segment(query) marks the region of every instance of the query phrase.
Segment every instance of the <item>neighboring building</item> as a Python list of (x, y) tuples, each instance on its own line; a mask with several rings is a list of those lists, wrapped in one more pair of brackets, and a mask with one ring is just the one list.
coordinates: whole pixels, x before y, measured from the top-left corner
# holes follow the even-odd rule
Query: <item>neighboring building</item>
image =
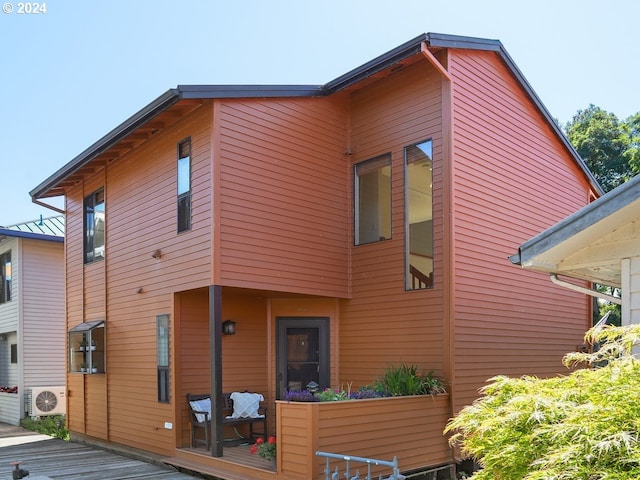
[[(18, 425), (21, 419), (30, 414), (34, 416), (56, 413), (65, 413), (66, 356), (65, 351), (66, 343), (64, 253), (64, 216), (58, 216), (0, 228), (0, 422)], [(47, 402), (34, 407), (33, 400), (39, 396)], [(51, 392), (55, 399), (45, 392)]]
[[(619, 288), (622, 293), (622, 299), (608, 298), (595, 290), (579, 286), (585, 293), (621, 304), (622, 325), (640, 324), (640, 175), (635, 177), (522, 244), (517, 254), (512, 257), (512, 261), (528, 270), (546, 273), (552, 276), (554, 282), (558, 283), (558, 275), (588, 282)], [(563, 282), (563, 287), (576, 288), (576, 284)]]
[[(426, 33), (326, 84), (315, 86), (181, 86), (170, 90), (96, 142), (30, 192), (34, 200), (66, 196), (67, 327), (69, 331), (68, 425), (74, 436), (173, 457), (172, 462), (227, 478), (317, 478), (322, 466), (315, 450), (390, 459), (396, 454), (403, 472), (450, 465), (454, 457), (441, 433), (448, 418), (479, 395), (477, 390), (492, 375), (552, 375), (562, 371), (561, 357), (579, 343), (590, 324), (591, 304), (582, 294), (555, 288), (537, 274), (515, 270), (506, 259), (518, 244), (601, 195), (601, 189), (499, 41)], [(213, 416), (213, 453), (192, 450), (186, 393), (210, 392), (217, 406), (223, 392), (247, 390), (263, 393), (269, 407), (269, 430), (278, 437), (278, 473), (243, 466), (231, 448), (223, 448), (222, 413)], [(343, 429), (336, 422), (340, 412), (323, 413), (328, 406), (289, 404), (284, 400), (287, 388), (303, 388), (312, 379), (323, 387), (357, 388), (372, 382), (390, 365), (402, 362), (434, 371), (448, 382), (449, 394), (419, 408), (398, 412), (391, 424), (383, 424), (380, 402), (372, 400), (344, 417), (355, 423)], [(236, 334), (222, 336), (222, 324), (235, 321)], [(87, 359), (95, 374), (80, 371)], [(95, 352), (85, 350), (90, 339), (95, 341)], [(431, 418), (431, 405), (444, 408)], [(342, 404), (343, 412), (359, 404)]]

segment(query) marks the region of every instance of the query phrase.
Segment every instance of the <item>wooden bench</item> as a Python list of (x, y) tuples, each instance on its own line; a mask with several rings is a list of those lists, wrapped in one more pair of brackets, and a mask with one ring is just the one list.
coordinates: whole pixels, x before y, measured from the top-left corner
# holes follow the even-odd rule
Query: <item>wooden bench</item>
[[(254, 435), (262, 436), (265, 441), (267, 441), (267, 408), (261, 402), (258, 411), (258, 417), (245, 417), (233, 418), (232, 416), (234, 409), (231, 393), (223, 393), (224, 404), (222, 421), (224, 426), (228, 426), (249, 425), (249, 438), (239, 437), (244, 441), (254, 442)], [(211, 405), (209, 393), (203, 394), (189, 394), (187, 396), (187, 403), (190, 412), (191, 434), (191, 446), (195, 448), (197, 440), (196, 437), (196, 432), (199, 427), (205, 430), (205, 443), (207, 450), (210, 450), (211, 444), (210, 434), (211, 428), (211, 411), (206, 411), (193, 408), (192, 402), (204, 401), (209, 400), (209, 405)], [(262, 424), (262, 432), (254, 432), (254, 424)]]

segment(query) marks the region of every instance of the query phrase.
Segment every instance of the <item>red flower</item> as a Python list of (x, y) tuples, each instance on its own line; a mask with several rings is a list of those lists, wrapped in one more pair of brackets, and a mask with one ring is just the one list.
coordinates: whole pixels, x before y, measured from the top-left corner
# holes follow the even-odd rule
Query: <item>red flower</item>
[(251, 445), (250, 452), (252, 454), (257, 454), (261, 457), (267, 459), (271, 459), (276, 457), (277, 453), (277, 444), (275, 436), (270, 436), (266, 442), (264, 440), (262, 437), (257, 437), (255, 444)]

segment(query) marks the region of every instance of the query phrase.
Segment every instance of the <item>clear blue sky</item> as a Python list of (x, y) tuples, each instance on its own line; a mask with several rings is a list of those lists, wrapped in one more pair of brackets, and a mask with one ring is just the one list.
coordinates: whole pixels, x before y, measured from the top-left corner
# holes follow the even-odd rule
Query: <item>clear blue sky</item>
[(17, 14), (18, 3), (1, 0), (3, 11), (13, 7), (13, 13), (0, 13), (0, 159), (0, 224), (5, 226), (56, 214), (32, 203), (27, 193), (106, 133), (161, 94), (179, 84), (323, 84), (421, 34), (431, 32), (499, 39), (554, 117), (565, 123), (592, 102), (624, 119), (640, 110), (638, 43), (639, 0), (529, 0), (326, 0), (322, 1), (288, 0), (47, 0), (45, 14)]

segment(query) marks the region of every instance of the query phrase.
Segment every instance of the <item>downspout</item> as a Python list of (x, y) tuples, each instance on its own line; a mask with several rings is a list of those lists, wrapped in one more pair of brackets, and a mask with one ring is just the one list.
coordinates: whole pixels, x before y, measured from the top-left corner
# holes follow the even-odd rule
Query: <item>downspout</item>
[(550, 278), (553, 283), (578, 292), (582, 293), (605, 300), (615, 304), (622, 305), (622, 299), (614, 296), (599, 292), (595, 290), (579, 286), (559, 279), (557, 274), (553, 273), (554, 274), (550, 274)]
[(35, 199), (35, 198), (32, 197), (32, 203), (36, 204), (55, 211), (61, 214), (66, 214), (65, 210), (63, 210)]

